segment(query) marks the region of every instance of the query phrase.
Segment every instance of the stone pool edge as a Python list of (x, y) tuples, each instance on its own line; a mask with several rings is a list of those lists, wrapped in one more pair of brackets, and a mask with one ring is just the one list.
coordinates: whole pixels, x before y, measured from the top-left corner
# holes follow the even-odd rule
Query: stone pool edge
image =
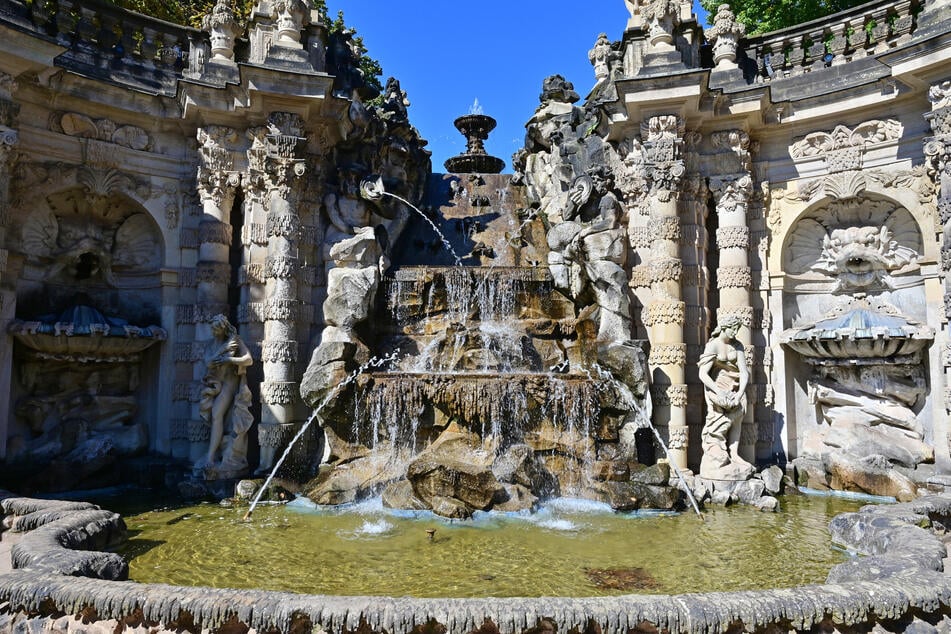
[(951, 627), (951, 579), (944, 574), (945, 545), (938, 535), (951, 521), (951, 496), (929, 496), (901, 504), (865, 507), (858, 512), (836, 516), (829, 525), (834, 542), (868, 556), (833, 567), (825, 584), (783, 589), (674, 595), (629, 595), (613, 597), (441, 599), (374, 597), (341, 597), (252, 590), (227, 590), (127, 582), (128, 568), (121, 556), (100, 550), (124, 536), (125, 526), (120, 516), (87, 503), (29, 499), (0, 493), (5, 525), (22, 535), (10, 550), (14, 571), (0, 575), (0, 631), (54, 631), (113, 632), (145, 626), (150, 631), (293, 632), (431, 634), (577, 632), (587, 634), (617, 634), (625, 632), (700, 632), (806, 630), (822, 626), (836, 629), (879, 626), (888, 631), (904, 631), (912, 622), (926, 631), (939, 624)]

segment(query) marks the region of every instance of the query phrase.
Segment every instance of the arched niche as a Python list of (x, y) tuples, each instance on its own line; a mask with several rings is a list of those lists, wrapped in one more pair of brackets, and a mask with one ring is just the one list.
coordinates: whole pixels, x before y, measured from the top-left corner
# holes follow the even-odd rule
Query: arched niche
[(935, 431), (931, 422), (935, 379), (929, 354), (936, 329), (928, 325), (929, 308), (923, 263), (934, 246), (921, 206), (904, 204), (899, 198), (865, 191), (856, 196), (819, 199), (800, 212), (784, 236), (779, 258), (784, 276), (781, 291), (783, 330), (773, 334), (782, 370), (785, 430), (790, 454), (825, 464), (867, 454), (882, 457), (879, 466), (891, 463), (910, 469), (934, 459)]
[(20, 470), (27, 486), (38, 489), (83, 486), (83, 480), (98, 484), (103, 471), (112, 468), (117, 461), (147, 452), (156, 421), (160, 348), (168, 333), (160, 327), (162, 308), (161, 272), (165, 240), (151, 215), (131, 196), (105, 182), (101, 188), (84, 185), (66, 186), (45, 196), (21, 201), (16, 229), (19, 235), (11, 250), (21, 263), (16, 284), (16, 313), (8, 331), (14, 346), (10, 409), (6, 435), (6, 468)]

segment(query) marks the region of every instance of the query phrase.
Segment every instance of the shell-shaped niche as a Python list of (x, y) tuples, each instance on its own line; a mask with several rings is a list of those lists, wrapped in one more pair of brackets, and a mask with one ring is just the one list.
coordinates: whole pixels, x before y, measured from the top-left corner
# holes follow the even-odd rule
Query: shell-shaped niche
[(127, 274), (144, 274), (156, 272), (161, 264), (161, 235), (152, 219), (137, 203), (118, 193), (102, 195), (88, 193), (88, 189), (78, 187), (49, 196), (44, 207), (31, 213), (22, 225), (21, 239), (22, 251), (28, 260), (43, 269), (43, 279), (63, 283), (101, 283), (116, 287), (118, 277)]
[(922, 236), (915, 220), (909, 211), (888, 201), (866, 199), (837, 200), (813, 211), (798, 221), (788, 237), (784, 251), (784, 269), (789, 275), (835, 281), (839, 290), (871, 290), (887, 286), (887, 275), (913, 272), (923, 250)]

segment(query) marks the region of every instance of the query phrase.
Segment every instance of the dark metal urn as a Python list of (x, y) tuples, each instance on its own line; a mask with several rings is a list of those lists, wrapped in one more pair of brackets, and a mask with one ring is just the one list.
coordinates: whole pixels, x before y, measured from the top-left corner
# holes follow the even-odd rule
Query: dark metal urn
[(496, 174), (501, 172), (505, 165), (504, 161), (486, 153), (483, 142), (487, 139), (489, 134), (496, 127), (496, 120), (486, 115), (478, 114), (470, 114), (459, 117), (454, 122), (454, 126), (467, 138), (467, 149), (466, 153), (450, 158), (444, 164), (449, 173), (473, 173)]

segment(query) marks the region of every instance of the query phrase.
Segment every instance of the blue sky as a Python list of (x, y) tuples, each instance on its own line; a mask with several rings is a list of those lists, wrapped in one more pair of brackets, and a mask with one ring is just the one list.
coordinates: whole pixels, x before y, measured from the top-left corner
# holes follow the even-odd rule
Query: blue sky
[(331, 18), (342, 8), (347, 24), (355, 28), (371, 54), (381, 62), (385, 76), (397, 76), (411, 103), (409, 118), (429, 142), (435, 172), (443, 171), (444, 160), (465, 150), (465, 140), (452, 126), (453, 119), (469, 112), (475, 101), (499, 123), (486, 144), (487, 152), (506, 161), (506, 172), (511, 171), (511, 156), (524, 142), (524, 126), (537, 106), (543, 78), (558, 72), (574, 83), (577, 92), (584, 97), (594, 84), (594, 73), (586, 54), (602, 31), (613, 41), (621, 38), (629, 15), (623, 0), (484, 0), (467, 4), (435, 0), (404, 0), (396, 3), (379, 0), (329, 0)]

